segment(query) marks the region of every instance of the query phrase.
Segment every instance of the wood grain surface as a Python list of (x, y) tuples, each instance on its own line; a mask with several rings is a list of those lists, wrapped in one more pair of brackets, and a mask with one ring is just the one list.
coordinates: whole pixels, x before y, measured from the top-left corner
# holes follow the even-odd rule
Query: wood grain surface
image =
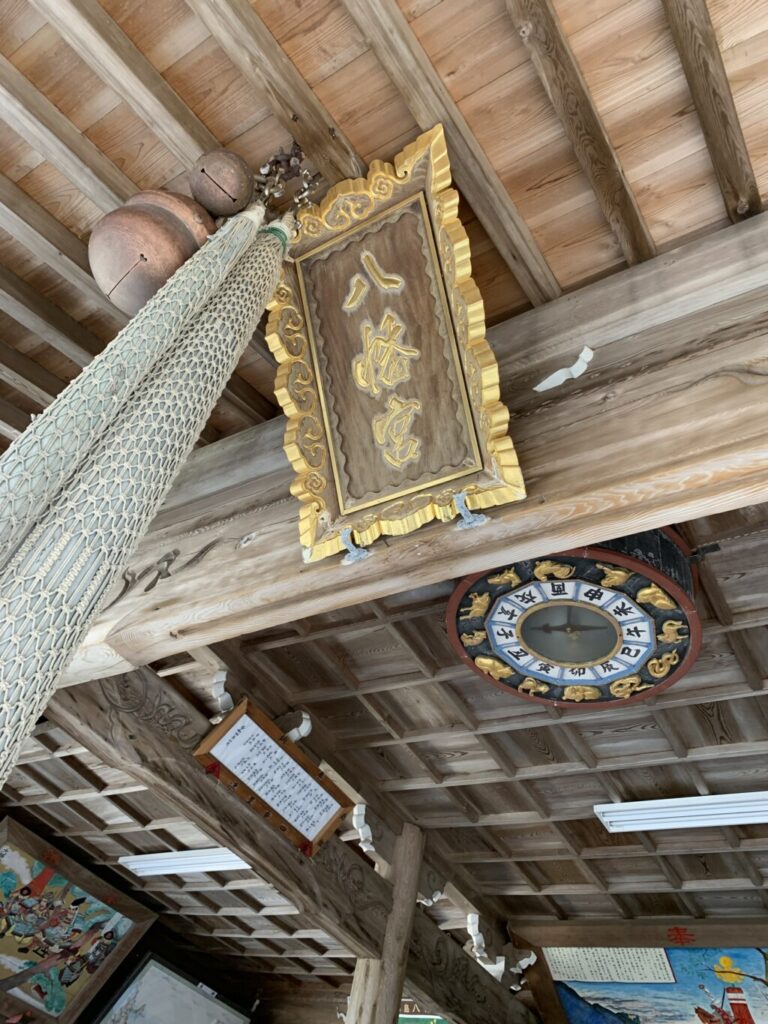
[(664, 0), (664, 7), (692, 96), (694, 100), (729, 217), (735, 221), (762, 211), (762, 202), (715, 32), (705, 0)]
[(578, 64), (569, 46), (551, 0), (506, 0), (509, 12), (530, 56), (537, 73), (565, 129), (580, 163), (593, 188), (605, 216), (617, 237), (627, 262), (631, 265), (655, 255), (655, 245), (610, 139), (597, 112)]
[[(377, 956), (382, 949), (387, 920), (392, 904), (392, 886), (336, 837), (328, 841), (313, 861), (303, 857), (256, 815), (246, 815), (239, 799), (200, 769), (191, 752), (209, 728), (207, 719), (149, 669), (138, 673), (71, 689), (58, 695), (49, 709), (51, 718), (104, 759), (150, 787), (214, 839), (236, 852), (305, 914), (359, 956)], [(460, 1024), (487, 1024), (488, 1018), (513, 1023), (530, 1021), (528, 1011), (420, 910), (416, 911), (408, 955), (407, 988)]]

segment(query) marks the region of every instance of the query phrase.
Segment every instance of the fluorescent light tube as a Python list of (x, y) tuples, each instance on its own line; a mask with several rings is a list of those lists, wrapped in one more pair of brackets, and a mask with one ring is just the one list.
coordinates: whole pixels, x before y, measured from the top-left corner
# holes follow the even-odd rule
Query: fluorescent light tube
[(187, 874), (246, 869), (251, 867), (230, 850), (220, 847), (214, 848), (187, 850), (153, 854), (121, 856), (117, 862), (141, 877), (165, 875)]
[(701, 796), (686, 798), (654, 800), (594, 805), (593, 809), (607, 830), (612, 833), (623, 832), (713, 827), (732, 825), (768, 823), (768, 791), (759, 792)]

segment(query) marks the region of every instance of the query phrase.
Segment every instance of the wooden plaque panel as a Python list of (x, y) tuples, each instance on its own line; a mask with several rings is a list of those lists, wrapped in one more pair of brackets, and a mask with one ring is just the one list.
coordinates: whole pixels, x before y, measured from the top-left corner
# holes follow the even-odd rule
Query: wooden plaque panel
[(30, 1024), (71, 1024), (80, 1018), (82, 1011), (155, 919), (156, 915), (98, 877), (10, 818), (0, 822), (0, 987), (0, 1015), (28, 1014), (22, 1018)]
[(267, 340), (280, 363), (275, 392), (288, 417), (285, 449), (298, 475), (292, 489), (302, 502), (300, 536), (307, 561), (344, 549), (344, 531), (356, 544), (367, 546), (383, 533), (404, 534), (434, 519), (449, 520), (457, 515), (462, 499), (471, 510), (524, 498), (522, 479), (507, 428), (509, 413), (500, 402), (497, 364), (485, 339), (483, 303), (472, 280), (468, 242), (457, 216), (458, 194), (450, 187), (450, 169), (441, 125), (406, 147), (392, 165), (374, 161), (367, 179), (343, 182), (331, 189), (321, 205), (301, 211), (295, 253), (271, 306)]
[(268, 820), (307, 856), (312, 856), (323, 842), (335, 832), (354, 804), (297, 745), (293, 743), (271, 719), (244, 698), (228, 716), (210, 732), (194, 751), (194, 756), (217, 781), (231, 789), (258, 813)]

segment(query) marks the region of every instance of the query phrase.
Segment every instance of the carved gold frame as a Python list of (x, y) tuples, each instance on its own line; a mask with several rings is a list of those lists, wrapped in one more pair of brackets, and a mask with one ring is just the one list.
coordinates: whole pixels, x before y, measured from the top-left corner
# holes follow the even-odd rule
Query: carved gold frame
[(305, 313), (294, 270), (285, 273), (268, 308), (267, 343), (279, 363), (274, 392), (288, 420), (283, 447), (296, 474), (291, 490), (301, 503), (299, 531), (306, 561), (318, 560), (346, 549), (348, 539), (365, 548), (383, 535), (404, 535), (434, 520), (446, 522), (461, 514), (461, 505), (474, 512), (525, 498), (525, 489), (513, 442), (508, 435), (509, 411), (500, 400), (498, 364), (486, 339), (483, 301), (472, 277), (469, 241), (458, 216), (458, 194), (451, 186), (450, 165), (442, 124), (419, 136), (395, 157), (394, 164), (372, 161), (367, 178), (343, 181), (333, 187), (319, 205), (302, 209), (293, 251), (299, 255), (351, 230), (404, 199), (419, 194), (413, 184), (418, 175), (424, 177), (423, 195), (426, 201), (484, 468), (433, 489), (427, 487), (406, 496), (386, 500), (361, 512), (343, 515), (339, 512), (315, 366)]

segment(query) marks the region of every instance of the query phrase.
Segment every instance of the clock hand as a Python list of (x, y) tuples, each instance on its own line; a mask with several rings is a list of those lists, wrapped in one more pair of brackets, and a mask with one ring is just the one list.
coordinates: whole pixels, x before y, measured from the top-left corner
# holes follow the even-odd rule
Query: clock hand
[(583, 631), (599, 631), (611, 628), (607, 626), (592, 626), (588, 625), (580, 626), (571, 626), (569, 625), (555, 626), (547, 624), (543, 626), (533, 626), (529, 627), (531, 631), (540, 631), (546, 633), (559, 633), (563, 632), (575, 635)]

